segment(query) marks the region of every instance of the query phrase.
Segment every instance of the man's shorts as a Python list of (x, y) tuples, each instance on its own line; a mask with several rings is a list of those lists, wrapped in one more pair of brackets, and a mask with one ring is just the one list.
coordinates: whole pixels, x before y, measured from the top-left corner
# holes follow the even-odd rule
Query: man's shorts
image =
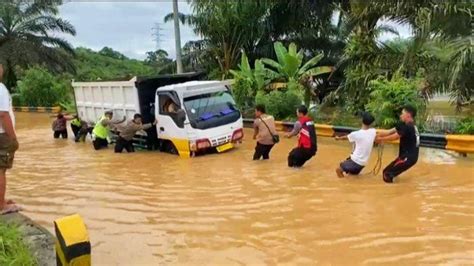
[(357, 175), (361, 172), (364, 167), (354, 162), (352, 159), (348, 158), (346, 160), (340, 163), (340, 166), (343, 171), (349, 174), (356, 175)]
[(15, 151), (18, 149), (18, 142), (15, 140), (13, 140), (5, 134), (4, 133), (0, 133), (0, 169), (11, 169), (13, 165)]

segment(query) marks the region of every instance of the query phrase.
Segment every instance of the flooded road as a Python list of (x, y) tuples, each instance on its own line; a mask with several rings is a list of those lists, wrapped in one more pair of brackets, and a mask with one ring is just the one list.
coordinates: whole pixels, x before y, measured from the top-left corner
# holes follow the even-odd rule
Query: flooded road
[[(48, 116), (40, 114), (17, 114), (17, 124), (20, 146), (14, 168), (9, 174), (9, 195), (26, 208), (25, 213), (52, 232), (54, 219), (78, 212), (87, 224), (91, 238), (94, 265), (302, 265), (327, 264), (341, 265), (368, 264), (472, 264), (474, 260), (474, 193), (473, 158), (459, 158), (443, 151), (422, 149), (419, 163), (392, 185), (385, 184), (379, 176), (338, 179), (333, 171), (336, 165), (350, 153), (350, 145), (320, 137), (318, 154), (300, 170), (288, 169), (286, 162), (287, 153), (296, 143), (295, 139), (282, 141), (272, 152), (270, 162), (251, 162), (254, 144), (247, 130), (244, 144), (228, 153), (187, 159), (157, 152), (140, 152), (133, 154), (114, 154), (112, 149), (96, 152), (89, 143), (77, 144), (72, 141), (53, 140)], [(386, 146), (382, 163), (387, 164), (396, 156), (396, 146)], [(374, 151), (368, 168), (372, 168), (377, 156)]]

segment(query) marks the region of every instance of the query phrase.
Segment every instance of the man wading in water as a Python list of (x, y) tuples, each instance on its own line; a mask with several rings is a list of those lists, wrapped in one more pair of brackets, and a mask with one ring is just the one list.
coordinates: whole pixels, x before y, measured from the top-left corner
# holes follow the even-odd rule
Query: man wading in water
[(255, 107), (255, 114), (256, 118), (254, 122), (254, 132), (253, 139), (257, 141), (253, 158), (253, 160), (259, 160), (263, 157), (263, 160), (268, 160), (270, 152), (274, 145), (278, 142), (279, 138), (276, 132), (274, 120), (273, 116), (266, 114), (265, 106), (260, 104)]
[(146, 130), (157, 124), (156, 120), (152, 123), (142, 124), (142, 116), (138, 113), (134, 115), (133, 120), (130, 120), (124, 128), (120, 132), (114, 149), (116, 153), (121, 153), (124, 148), (129, 152), (134, 152), (133, 142), (133, 138), (138, 131)]
[(6, 192), (6, 173), (7, 169), (11, 169), (13, 165), (14, 155), (19, 146), (17, 140), (16, 133), (14, 128), (15, 120), (12, 106), (10, 93), (2, 82), (3, 80), (3, 67), (0, 63), (0, 215), (19, 211), (22, 209), (12, 201), (5, 198)]
[(93, 146), (95, 150), (99, 150), (103, 148), (107, 148), (109, 143), (108, 140), (110, 132), (110, 128), (115, 125), (120, 124), (126, 121), (126, 116), (123, 117), (123, 120), (116, 122), (117, 121), (112, 121), (113, 117), (113, 112), (111, 111), (106, 111), (96, 124), (93, 130)]
[(288, 166), (297, 168), (302, 167), (304, 163), (310, 159), (316, 154), (317, 150), (317, 139), (313, 121), (307, 115), (308, 111), (306, 106), (300, 106), (297, 110), (297, 114), (298, 120), (295, 124), (293, 130), (285, 137), (290, 138), (294, 136), (299, 135), (298, 146), (292, 150), (289, 154), (288, 159)]
[(401, 123), (386, 133), (382, 133), (377, 136), (376, 141), (378, 143), (400, 139), (399, 156), (383, 170), (383, 180), (388, 183), (392, 183), (393, 179), (416, 164), (418, 159), (420, 139), (417, 127), (416, 128), (414, 119), (416, 115), (416, 108), (409, 106), (404, 107), (400, 116)]

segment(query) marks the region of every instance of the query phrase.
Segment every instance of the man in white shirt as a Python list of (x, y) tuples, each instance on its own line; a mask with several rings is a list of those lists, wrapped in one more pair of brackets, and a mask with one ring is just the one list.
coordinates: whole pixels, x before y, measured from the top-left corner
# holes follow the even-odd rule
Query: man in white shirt
[(18, 144), (15, 129), (14, 130), (15, 121), (10, 94), (8, 90), (2, 82), (3, 80), (3, 67), (0, 63), (0, 215), (19, 211), (20, 209), (14, 202), (5, 198), (6, 190), (6, 170), (12, 168), (15, 151), (18, 149)]
[(340, 140), (347, 139), (354, 144), (353, 151), (350, 157), (345, 160), (346, 161), (341, 162), (339, 168), (336, 169), (336, 172), (339, 177), (344, 177), (344, 173), (354, 175), (358, 175), (366, 165), (368, 163), (373, 146), (376, 135), (376, 130), (370, 126), (374, 121), (374, 117), (368, 113), (362, 113), (362, 128), (349, 134), (345, 136), (340, 136), (336, 137), (336, 140)]

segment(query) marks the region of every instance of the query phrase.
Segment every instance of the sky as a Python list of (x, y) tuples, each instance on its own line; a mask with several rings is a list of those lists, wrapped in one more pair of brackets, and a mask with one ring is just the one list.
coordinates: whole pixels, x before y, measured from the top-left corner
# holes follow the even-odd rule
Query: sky
[[(60, 8), (60, 16), (73, 24), (77, 32), (76, 36), (62, 36), (76, 47), (83, 46), (97, 51), (107, 46), (122, 53), (131, 58), (144, 59), (147, 51), (153, 51), (159, 48), (168, 52), (171, 58), (175, 58), (174, 27), (172, 22), (164, 23), (164, 18), (167, 14), (172, 12), (172, 0), (128, 1), (117, 0), (113, 1), (106, 1), (64, 0), (64, 4)], [(199, 38), (189, 26), (181, 25), (181, 46), (191, 40), (198, 40)], [(391, 23), (387, 23), (399, 31), (401, 37), (407, 37), (411, 34), (409, 28)], [(191, 6), (184, 0), (178, 0), (180, 13), (191, 14)], [(158, 22), (160, 29), (160, 43), (156, 43), (156, 37), (152, 35)], [(384, 34), (379, 39), (386, 40), (397, 36), (391, 34)]]
[[(163, 22), (165, 15), (172, 12), (172, 0), (138, 1), (83, 1), (73, 0), (71, 1), (64, 1), (64, 4), (59, 8), (61, 17), (71, 23), (75, 28), (77, 33), (76, 36), (63, 36), (76, 47), (82, 46), (90, 48), (94, 50), (99, 50), (106, 46), (110, 47), (122, 53), (131, 58), (144, 59), (146, 51), (153, 51), (158, 48), (168, 51), (170, 57), (175, 58), (174, 26), (173, 22), (165, 23)], [(181, 44), (184, 45), (187, 41), (199, 39), (190, 27), (181, 25)], [(179, 1), (179, 12), (186, 14), (191, 14), (191, 8), (186, 1)], [(156, 23), (160, 23), (161, 33), (159, 47), (153, 35), (153, 28), (156, 27)]]

